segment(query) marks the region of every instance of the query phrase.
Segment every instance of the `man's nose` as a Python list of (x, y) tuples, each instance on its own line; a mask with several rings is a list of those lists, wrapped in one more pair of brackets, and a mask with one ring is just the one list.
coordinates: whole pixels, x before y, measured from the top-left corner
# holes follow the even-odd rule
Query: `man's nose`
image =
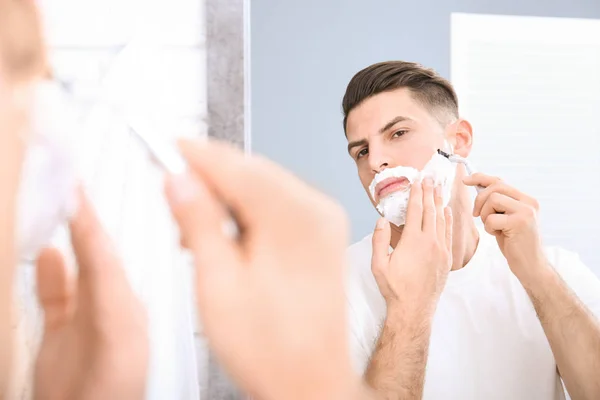
[(383, 151), (379, 151), (370, 149), (369, 160), (371, 169), (374, 173), (378, 173), (389, 167), (391, 161), (387, 155)]

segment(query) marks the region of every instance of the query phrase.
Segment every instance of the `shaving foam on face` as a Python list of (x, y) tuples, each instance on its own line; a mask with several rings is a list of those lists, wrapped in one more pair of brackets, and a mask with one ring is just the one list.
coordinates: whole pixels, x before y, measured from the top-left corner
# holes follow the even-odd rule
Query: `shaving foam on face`
[(456, 171), (456, 165), (444, 157), (435, 152), (430, 160), (421, 171), (411, 167), (402, 166), (386, 169), (375, 175), (373, 180), (369, 187), (370, 194), (373, 200), (376, 201), (375, 190), (376, 185), (386, 179), (391, 178), (399, 178), (404, 177), (410, 182), (406, 189), (394, 192), (379, 200), (377, 206), (377, 210), (389, 221), (397, 226), (401, 226), (405, 224), (411, 185), (426, 178), (431, 178), (436, 186), (441, 184), (444, 208), (449, 203)]
[(74, 120), (61, 91), (55, 84), (49, 82), (39, 83), (35, 91), (30, 134), (27, 138), (27, 147), (24, 160), (18, 196), (17, 234), (18, 254), (22, 260), (32, 260), (43, 247), (48, 245), (57, 227), (72, 216), (76, 208), (76, 189), (75, 154), (73, 147), (75, 128)]

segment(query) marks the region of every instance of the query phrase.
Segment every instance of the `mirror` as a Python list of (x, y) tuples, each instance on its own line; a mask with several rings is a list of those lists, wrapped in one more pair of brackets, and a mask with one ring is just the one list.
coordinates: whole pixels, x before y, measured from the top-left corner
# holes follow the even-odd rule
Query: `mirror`
[[(347, 154), (341, 106), (346, 86), (355, 73), (373, 63), (390, 60), (413, 61), (433, 69), (453, 83), (458, 94), (460, 111), (474, 126), (472, 161), (480, 171), (501, 177), (535, 196), (542, 204), (540, 219), (548, 244), (564, 246), (580, 254), (585, 263), (600, 276), (600, 257), (595, 249), (600, 233), (600, 211), (593, 207), (571, 207), (600, 199), (595, 171), (600, 161), (595, 151), (598, 140), (598, 124), (592, 122), (598, 106), (597, 86), (598, 44), (595, 38), (600, 12), (595, 2), (587, 1), (578, 10), (567, 1), (542, 6), (533, 0), (524, 2), (510, 2), (501, 10), (489, 5), (473, 5), (467, 2), (409, 4), (402, 2), (329, 2), (325, 5), (284, 1), (274, 8), (261, 1), (252, 6), (252, 121), (251, 150), (275, 160), (340, 201), (348, 212), (352, 223), (352, 241), (356, 242), (372, 232), (378, 215), (358, 180), (355, 163)], [(529, 82), (525, 90), (535, 85), (545, 85), (559, 79), (564, 81), (565, 92), (558, 96), (544, 94), (542, 110), (534, 106), (541, 99), (534, 94), (518, 103), (522, 110), (517, 117), (510, 101), (518, 96), (519, 85)], [(572, 34), (561, 36), (529, 33), (530, 16), (549, 18), (539, 24), (539, 32), (550, 32), (552, 23), (563, 28), (578, 27)], [(555, 63), (550, 60), (564, 56), (578, 61), (576, 66)], [(477, 17), (471, 14), (510, 14), (504, 19)], [(510, 34), (501, 31), (501, 26), (512, 25), (515, 20), (518, 27)], [(564, 112), (565, 99), (581, 112)], [(555, 120), (557, 114), (565, 116), (563, 122), (538, 122)], [(529, 48), (517, 47), (526, 37)], [(543, 54), (534, 53), (541, 46), (549, 49)], [(569, 141), (562, 133), (569, 129)], [(490, 98), (502, 89), (495, 100)], [(512, 86), (505, 85), (514, 77)]]
[[(404, 138), (392, 131), (376, 132), (395, 116), (413, 115), (416, 105), (422, 111), (450, 97), (445, 89), (418, 101), (402, 90), (370, 96), (369, 91), (375, 86), (410, 77), (373, 73), (352, 88), (360, 104), (351, 109), (352, 128), (344, 132), (342, 100), (352, 76), (372, 64), (392, 60), (415, 62), (433, 69), (455, 87), (460, 114), (472, 125), (472, 145), (452, 143), (479, 171), (497, 177), (540, 202), (539, 229), (544, 244), (570, 250), (568, 254), (549, 249), (551, 263), (584, 302), (599, 316), (598, 298), (590, 293), (598, 292), (600, 221), (598, 178), (600, 133), (597, 121), (600, 99), (600, 4), (594, 1), (541, 3), (533, 0), (493, 3), (461, 1), (394, 2), (379, 0), (367, 2), (353, 1), (254, 3), (251, 11), (252, 43), (252, 120), (251, 151), (271, 158), (342, 203), (352, 224), (352, 245), (349, 251), (348, 278), (352, 351), (358, 370), (364, 372), (380, 345), (381, 327), (386, 326), (386, 302), (371, 268), (371, 238), (378, 215), (366, 190), (376, 173), (397, 165), (421, 169), (442, 145), (441, 134), (427, 143), (425, 138), (440, 127), (425, 130), (422, 125), (396, 123)], [(526, 391), (493, 395), (505, 398), (527, 398), (539, 396), (541, 387), (548, 387), (549, 398), (563, 398), (554, 361), (529, 299), (517, 281), (514, 294), (497, 282), (510, 282), (515, 278), (501, 254), (496, 240), (482, 229), (481, 218), (470, 219), (472, 204), (454, 216), (479, 229), (482, 235), (460, 241), (470, 229), (455, 230), (455, 251), (461, 252), (466, 242), (473, 250), (450, 273), (436, 315), (432, 333), (424, 398), (488, 398), (498, 374), (466, 386), (451, 383), (465, 376), (481, 376), (482, 369), (466, 367), (465, 354), (474, 358), (493, 349), (468, 336), (474, 330), (517, 361), (505, 371), (514, 371), (517, 364), (525, 369), (504, 376)], [(542, 383), (539, 365), (531, 369), (533, 388), (522, 388), (527, 360), (548, 356), (548, 374)], [(371, 140), (365, 158), (355, 162), (347, 153), (348, 137)], [(477, 270), (502, 271), (502, 277), (477, 276)], [(510, 345), (523, 344), (523, 353), (515, 354)], [(496, 255), (476, 256), (487, 249), (496, 249)], [(493, 316), (497, 315), (505, 322), (495, 327)], [(534, 339), (518, 329), (537, 332)], [(473, 200), (477, 193), (471, 188), (466, 194)], [(495, 370), (482, 359), (483, 369)], [(475, 263), (489, 263), (469, 267), (471, 256)], [(501, 300), (494, 304), (491, 292)], [(463, 123), (461, 130), (471, 130)]]

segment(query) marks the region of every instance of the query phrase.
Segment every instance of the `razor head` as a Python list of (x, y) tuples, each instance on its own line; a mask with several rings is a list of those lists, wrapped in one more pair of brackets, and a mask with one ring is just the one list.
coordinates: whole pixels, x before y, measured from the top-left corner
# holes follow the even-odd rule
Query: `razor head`
[[(454, 154), (450, 154), (445, 152), (440, 149), (437, 149), (437, 153), (446, 158), (452, 163), (461, 164), (465, 166), (466, 171), (469, 176), (474, 174), (476, 171), (468, 160), (458, 155)], [(481, 186), (476, 186), (477, 193), (486, 188)]]
[(450, 159), (451, 155), (445, 152), (440, 149), (437, 149), (437, 153), (449, 159)]

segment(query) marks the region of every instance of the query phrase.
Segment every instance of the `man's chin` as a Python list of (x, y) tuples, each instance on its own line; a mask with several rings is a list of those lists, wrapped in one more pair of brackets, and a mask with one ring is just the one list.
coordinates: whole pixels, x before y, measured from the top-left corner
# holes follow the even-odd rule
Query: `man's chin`
[(390, 225), (392, 229), (397, 231), (400, 230), (400, 231), (404, 228), (405, 224), (405, 218), (394, 217), (388, 218), (384, 213), (380, 211), (376, 208), (377, 214), (381, 217), (385, 219)]

